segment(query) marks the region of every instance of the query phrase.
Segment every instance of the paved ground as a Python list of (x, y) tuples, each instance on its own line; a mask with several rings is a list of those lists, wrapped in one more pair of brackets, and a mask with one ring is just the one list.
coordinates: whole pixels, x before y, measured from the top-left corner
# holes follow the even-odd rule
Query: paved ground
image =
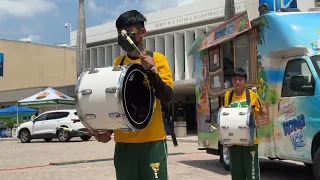
[[(87, 160), (98, 159), (112, 158), (113, 154), (114, 142), (110, 142), (106, 144), (99, 143), (93, 140), (85, 142), (75, 139), (71, 142), (67, 143), (62, 143), (56, 142), (46, 143), (40, 140), (36, 141), (35, 140), (28, 144), (23, 144), (17, 141), (0, 141), (0, 175), (1, 179), (12, 180), (56, 180), (60, 179), (77, 180), (115, 180), (115, 173), (112, 160), (108, 161), (89, 163), (62, 165), (64, 166), (48, 166), (48, 164), (56, 162)], [(179, 147), (173, 147), (172, 142), (168, 142), (169, 148), (169, 153), (176, 153), (180, 152), (193, 154), (169, 156), (169, 174), (171, 180), (227, 180), (231, 179), (230, 175), (220, 165), (216, 156), (206, 154), (201, 151), (197, 151), (197, 143), (179, 143)], [(302, 165), (298, 163), (261, 160), (261, 180), (312, 180), (311, 172)], [(43, 167), (31, 167), (33, 166), (45, 166)]]

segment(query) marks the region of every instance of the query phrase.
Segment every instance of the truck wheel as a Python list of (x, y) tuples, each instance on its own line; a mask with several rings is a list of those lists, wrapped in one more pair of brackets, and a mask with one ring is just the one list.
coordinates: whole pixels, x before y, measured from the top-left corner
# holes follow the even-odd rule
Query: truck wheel
[(320, 148), (318, 148), (317, 151), (314, 156), (313, 163), (313, 173), (316, 180), (320, 180)]
[(91, 136), (84, 135), (80, 137), (83, 141), (89, 141), (91, 138)]
[(29, 131), (30, 130), (24, 129), (22, 129), (19, 133), (20, 135), (19, 136), (22, 143), (29, 143), (31, 140), (31, 135)]
[(220, 155), (221, 160), (222, 158), (222, 163), (225, 169), (225, 170), (230, 171), (230, 158), (228, 148), (224, 146), (222, 146), (222, 153)]

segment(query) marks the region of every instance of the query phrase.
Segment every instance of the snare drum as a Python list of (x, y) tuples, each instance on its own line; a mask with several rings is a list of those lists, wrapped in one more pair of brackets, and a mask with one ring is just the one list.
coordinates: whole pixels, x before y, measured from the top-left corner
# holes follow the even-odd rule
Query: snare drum
[(219, 140), (223, 145), (242, 145), (249, 146), (253, 145), (254, 141), (256, 137), (256, 129), (255, 122), (254, 113), (251, 109), (251, 107), (240, 107), (236, 108), (226, 107), (221, 107), (218, 113)]
[(125, 66), (107, 67), (91, 69), (85, 71), (79, 76), (76, 87), (76, 107), (79, 118), (85, 127), (93, 131), (100, 132), (104, 132), (107, 130), (113, 130), (120, 129), (124, 131), (136, 131), (141, 130), (147, 127), (153, 117), (155, 101), (154, 90), (152, 86), (149, 82), (142, 66), (137, 63), (130, 63)]

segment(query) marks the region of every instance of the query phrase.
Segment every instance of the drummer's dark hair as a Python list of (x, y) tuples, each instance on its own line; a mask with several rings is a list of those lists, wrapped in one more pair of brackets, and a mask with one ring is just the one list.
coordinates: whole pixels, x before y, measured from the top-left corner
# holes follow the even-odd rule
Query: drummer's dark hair
[(132, 26), (133, 25), (138, 25), (140, 29), (145, 27), (145, 23), (146, 19), (144, 15), (142, 15), (139, 11), (135, 10), (129, 10), (131, 11), (127, 11), (120, 15), (116, 21), (116, 27), (118, 30), (123, 28)]
[(235, 69), (234, 69), (232, 73), (232, 77), (244, 77), (246, 81), (247, 78), (247, 74), (246, 71), (242, 68), (237, 68)]

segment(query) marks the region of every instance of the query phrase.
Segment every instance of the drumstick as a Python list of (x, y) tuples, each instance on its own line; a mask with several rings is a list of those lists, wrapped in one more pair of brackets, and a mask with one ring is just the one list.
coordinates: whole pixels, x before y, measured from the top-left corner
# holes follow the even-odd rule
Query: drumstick
[(121, 35), (135, 48), (142, 56), (143, 54), (134, 43), (132, 40), (127, 34), (126, 30), (122, 30), (121, 33)]

